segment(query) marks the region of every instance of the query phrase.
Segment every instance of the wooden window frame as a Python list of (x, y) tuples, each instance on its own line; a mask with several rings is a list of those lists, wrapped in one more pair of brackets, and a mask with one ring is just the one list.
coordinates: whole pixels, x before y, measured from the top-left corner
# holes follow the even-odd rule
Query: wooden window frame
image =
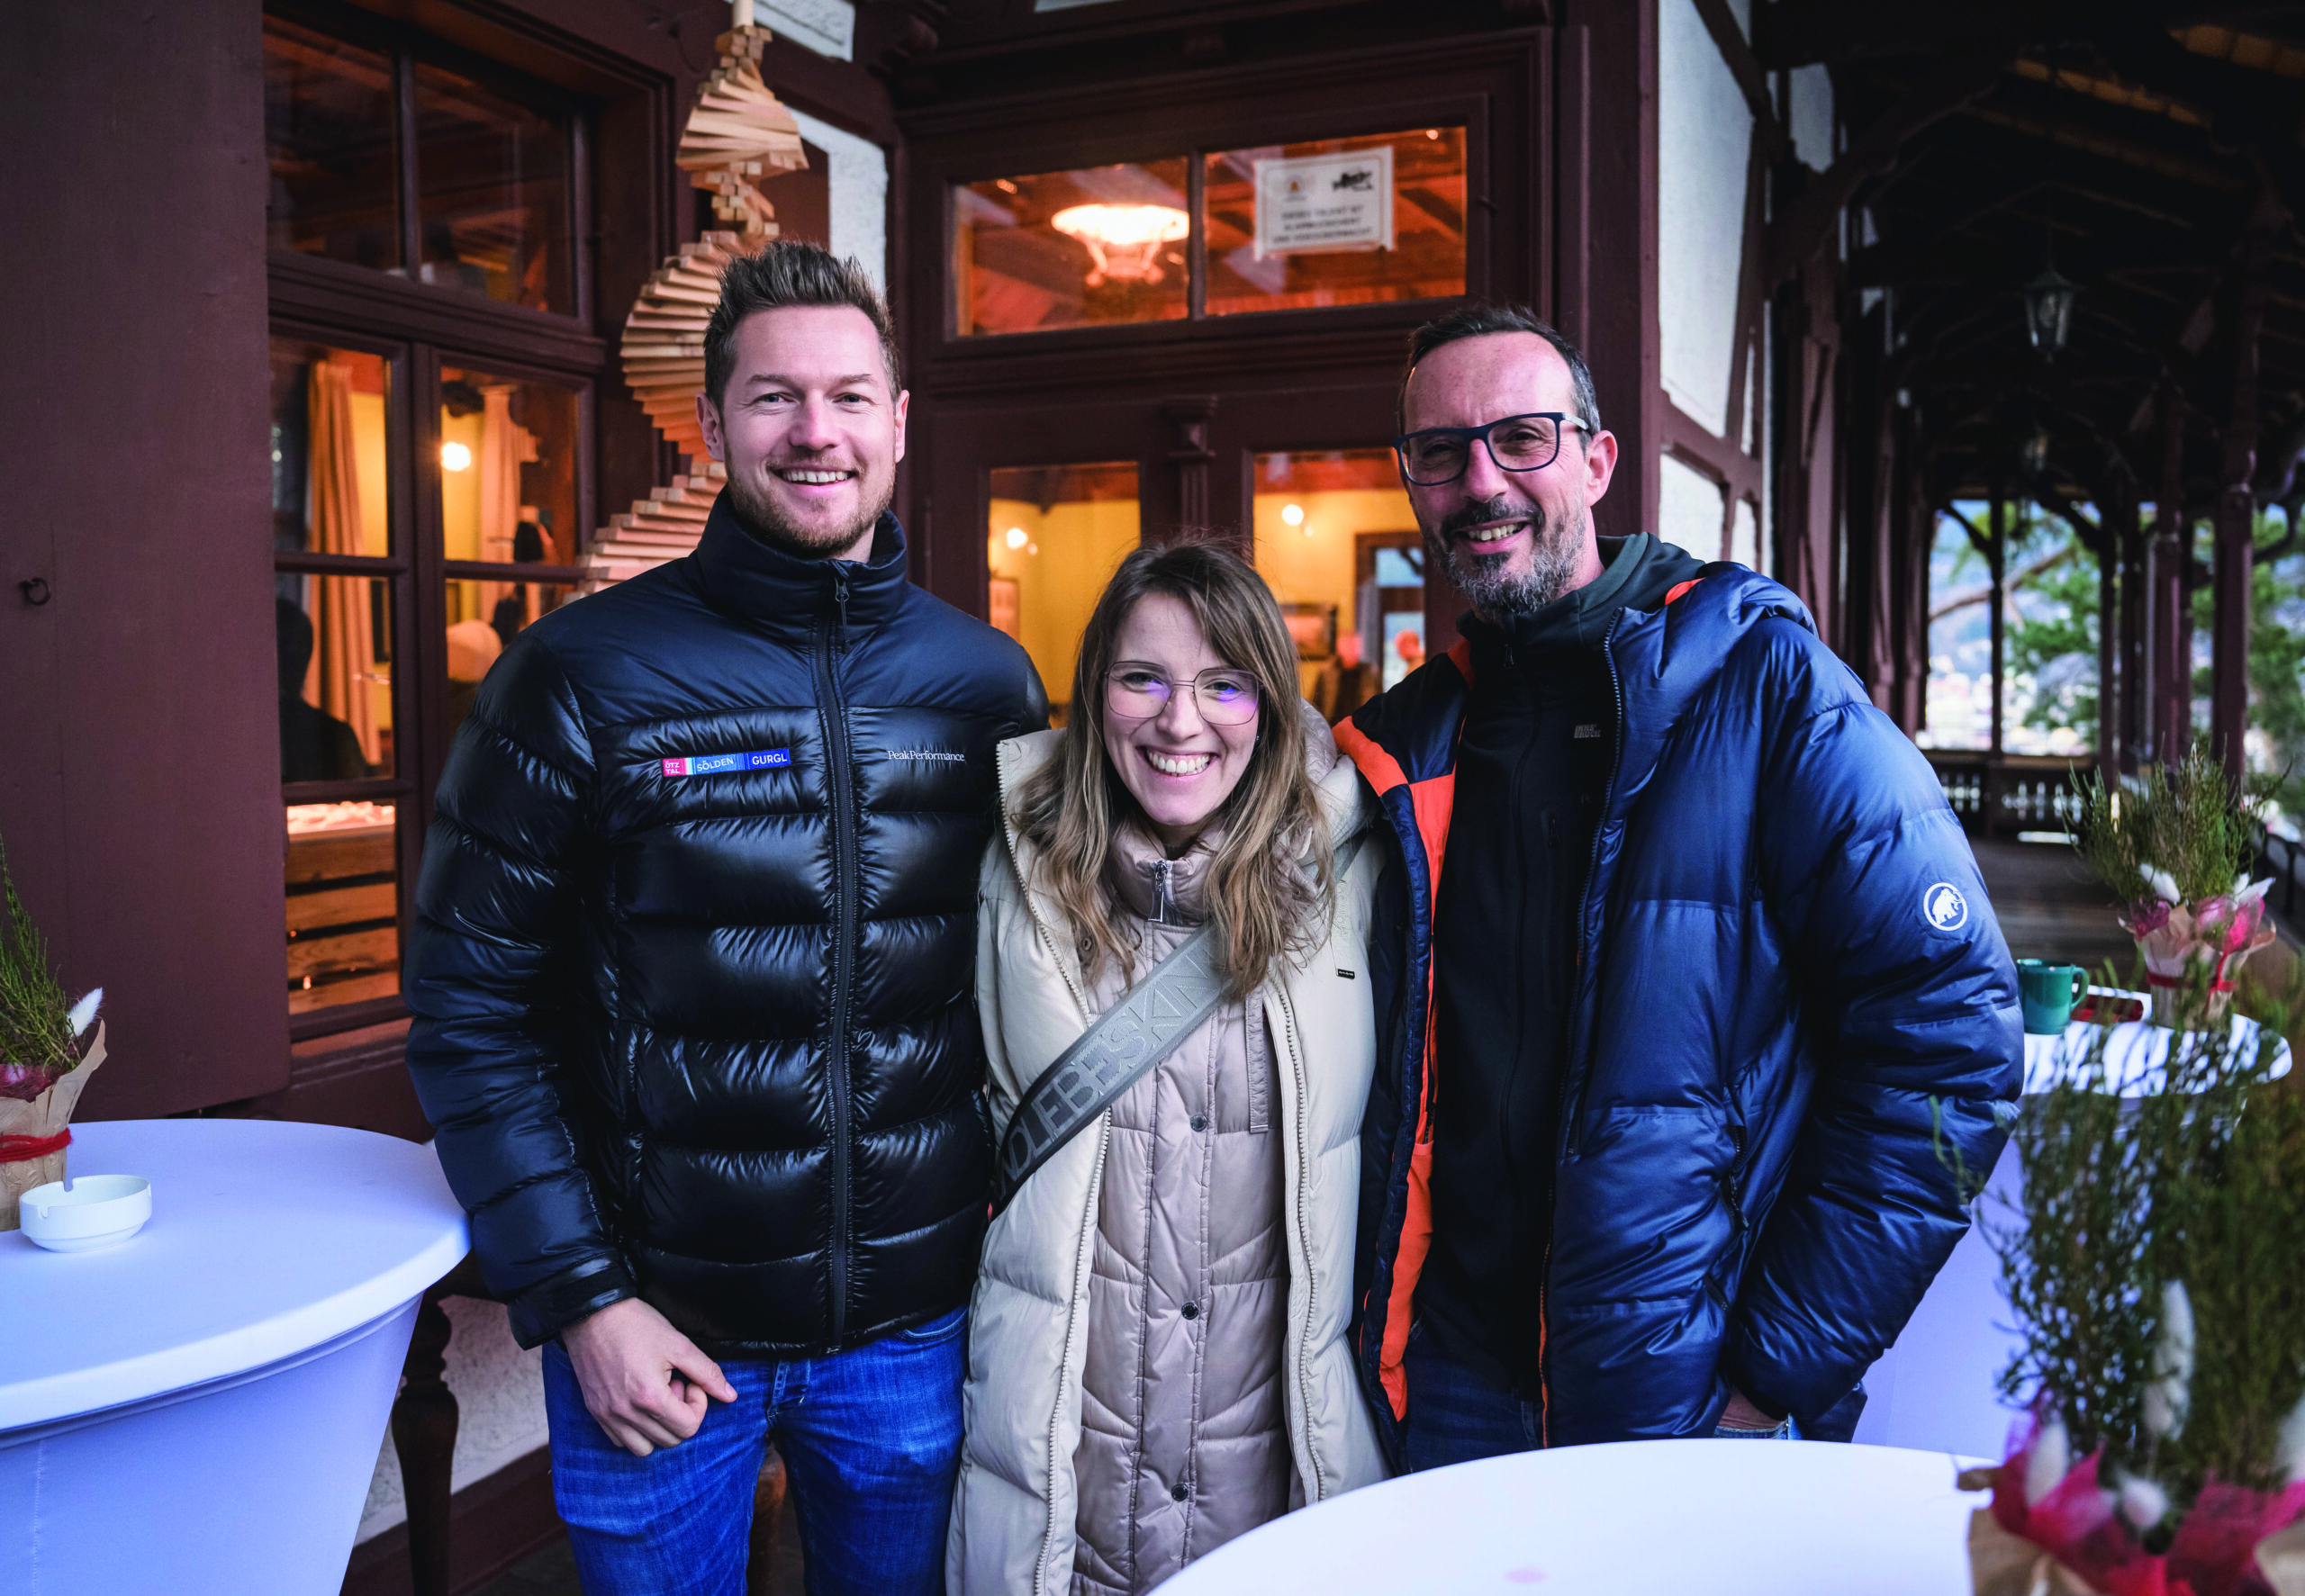
[[(342, 262), (279, 249), (268, 253), (270, 336), (383, 356), (388, 363), (387, 495), (390, 553), (377, 556), (275, 551), (276, 574), (366, 576), (392, 583), (393, 775), (353, 781), (282, 784), (282, 804), (367, 800), (394, 804), (399, 954), (406, 958), (423, 844), (449, 742), (438, 690), (446, 674), (446, 583), (472, 579), (578, 586), (585, 578), (581, 557), (600, 521), (600, 389), (614, 380), (611, 347), (592, 330), (592, 102), (431, 36), (358, 10), (305, 0), (273, 0), (266, 13), (393, 57), (397, 85), (400, 234), (406, 271), (419, 260), (413, 98), (416, 61), (455, 70), (506, 96), (567, 118), (570, 313), (539, 311)], [(444, 556), (438, 472), (423, 466), (438, 457), (440, 371), (444, 365), (566, 389), (575, 395), (573, 563), (546, 566), (448, 560)], [(408, 1009), (398, 993), (287, 1015), (291, 1044), (406, 1018)]]

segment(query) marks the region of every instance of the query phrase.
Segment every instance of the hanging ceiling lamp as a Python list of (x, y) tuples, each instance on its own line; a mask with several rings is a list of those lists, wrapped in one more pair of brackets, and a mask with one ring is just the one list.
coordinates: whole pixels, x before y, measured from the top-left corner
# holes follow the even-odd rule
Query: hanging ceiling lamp
[(2037, 421), (2032, 431), (2020, 447), (2020, 464), (2027, 478), (2038, 478), (2044, 474), (2047, 463), (2049, 438), (2045, 427)]
[(1157, 257), (1162, 246), (1187, 238), (1190, 222), (1184, 210), (1155, 204), (1090, 203), (1072, 206), (1057, 212), (1049, 221), (1052, 228), (1080, 241), (1089, 251), (1095, 265), (1084, 279), (1091, 288), (1109, 281), (1154, 284), (1164, 275)]
[(2023, 289), (2027, 323), (2033, 347), (2047, 359), (2053, 359), (2067, 344), (2074, 300), (2074, 285), (2057, 273), (2052, 263)]

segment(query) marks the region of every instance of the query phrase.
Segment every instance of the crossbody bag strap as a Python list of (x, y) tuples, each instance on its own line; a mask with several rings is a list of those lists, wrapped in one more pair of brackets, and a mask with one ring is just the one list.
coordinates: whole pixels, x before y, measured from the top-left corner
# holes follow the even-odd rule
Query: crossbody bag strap
[[(1071, 1043), (1028, 1087), (1001, 1141), (992, 1213), (1003, 1212), (1033, 1173), (1147, 1073), (1177, 1050), (1222, 1004), (1225, 982), (1216, 965), (1219, 948), (1213, 918), (1185, 940)], [(1333, 879), (1341, 882), (1369, 835), (1365, 830), (1351, 840), (1334, 863)]]

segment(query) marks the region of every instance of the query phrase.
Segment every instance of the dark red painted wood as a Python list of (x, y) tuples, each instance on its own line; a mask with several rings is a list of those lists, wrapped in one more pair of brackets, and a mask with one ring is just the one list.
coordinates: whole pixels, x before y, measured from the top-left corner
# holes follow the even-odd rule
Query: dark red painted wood
[[(110, 1057), (82, 1098), (82, 1118), (156, 1114), (278, 1087), (287, 1074), (275, 645), (270, 597), (263, 134), (258, 7), (253, 3), (141, 9), (13, 5), (0, 11), (0, 340), (7, 506), (0, 534), (0, 824), (26, 904), (49, 935), (68, 987), (106, 987)], [(52, 602), (28, 607), (15, 584), (35, 575), (52, 584)]]

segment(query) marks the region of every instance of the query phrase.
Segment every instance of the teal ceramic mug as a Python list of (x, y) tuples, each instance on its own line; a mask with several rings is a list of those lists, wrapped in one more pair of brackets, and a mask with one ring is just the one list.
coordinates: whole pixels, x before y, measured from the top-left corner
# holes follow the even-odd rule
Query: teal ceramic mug
[(2024, 1029), (2028, 1033), (2049, 1035), (2062, 1034), (2071, 1020), (2072, 1012), (2087, 990), (2087, 973), (2080, 967), (2048, 963), (2037, 959), (2020, 959), (2016, 961)]

